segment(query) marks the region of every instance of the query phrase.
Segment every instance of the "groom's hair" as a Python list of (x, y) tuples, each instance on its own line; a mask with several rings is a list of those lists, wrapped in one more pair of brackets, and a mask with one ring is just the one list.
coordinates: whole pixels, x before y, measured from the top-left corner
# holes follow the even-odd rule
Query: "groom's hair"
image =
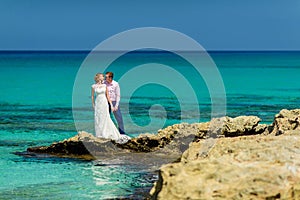
[(106, 72), (106, 75), (110, 76), (112, 79), (114, 75), (113, 72)]

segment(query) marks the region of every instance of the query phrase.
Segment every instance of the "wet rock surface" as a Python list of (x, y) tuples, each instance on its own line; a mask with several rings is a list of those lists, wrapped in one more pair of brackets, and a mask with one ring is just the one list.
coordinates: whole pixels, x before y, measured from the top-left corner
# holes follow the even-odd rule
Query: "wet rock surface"
[(123, 152), (123, 150), (118, 148), (111, 140), (104, 139), (102, 138), (98, 138), (89, 133), (82, 131), (73, 137), (66, 139), (62, 141), (53, 143), (49, 146), (45, 146), (33, 147), (27, 149), (28, 152), (31, 153), (48, 154), (53, 156), (64, 157), (77, 158), (89, 160), (93, 160), (96, 159), (96, 156), (102, 154), (110, 154), (116, 152)]

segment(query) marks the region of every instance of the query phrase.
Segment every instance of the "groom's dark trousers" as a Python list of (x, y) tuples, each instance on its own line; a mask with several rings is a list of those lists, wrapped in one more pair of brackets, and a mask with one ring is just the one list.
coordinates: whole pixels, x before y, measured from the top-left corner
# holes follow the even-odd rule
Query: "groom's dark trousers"
[[(116, 121), (117, 119), (118, 127), (120, 134), (125, 134), (124, 127), (124, 125), (122, 116), (120, 108), (120, 104), (118, 107), (118, 110), (113, 112), (113, 113), (114, 114)], [(116, 105), (116, 101), (112, 101), (113, 106), (115, 106)], [(111, 109), (109, 105), (109, 110), (111, 113)]]

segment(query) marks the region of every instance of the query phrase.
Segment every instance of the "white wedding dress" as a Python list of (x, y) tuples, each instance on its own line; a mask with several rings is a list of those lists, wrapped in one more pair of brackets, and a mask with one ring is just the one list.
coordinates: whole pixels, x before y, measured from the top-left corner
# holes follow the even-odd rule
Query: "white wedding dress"
[(98, 85), (94, 84), (92, 87), (94, 88), (95, 94), (96, 95), (95, 102), (95, 129), (96, 137), (98, 137), (115, 140), (118, 143), (126, 143), (130, 138), (129, 136), (125, 135), (121, 135), (112, 120), (110, 116), (107, 98), (106, 97), (106, 85), (104, 84)]

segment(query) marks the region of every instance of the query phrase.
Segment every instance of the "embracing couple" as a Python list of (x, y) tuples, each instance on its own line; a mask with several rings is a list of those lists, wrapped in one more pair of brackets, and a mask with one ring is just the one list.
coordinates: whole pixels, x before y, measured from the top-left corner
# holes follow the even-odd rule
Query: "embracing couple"
[[(119, 107), (120, 99), (120, 88), (118, 82), (114, 81), (112, 72), (107, 72), (105, 75), (101, 73), (97, 73), (94, 78), (95, 82), (92, 86), (91, 96), (92, 98), (92, 104), (94, 109), (95, 123), (95, 129), (96, 137), (99, 137), (114, 140), (119, 143), (123, 143), (127, 142), (130, 138), (129, 136), (125, 135), (124, 130), (124, 126), (122, 117), (121, 112)], [(118, 130), (110, 117), (110, 111), (112, 111), (117, 121), (118, 125)]]

